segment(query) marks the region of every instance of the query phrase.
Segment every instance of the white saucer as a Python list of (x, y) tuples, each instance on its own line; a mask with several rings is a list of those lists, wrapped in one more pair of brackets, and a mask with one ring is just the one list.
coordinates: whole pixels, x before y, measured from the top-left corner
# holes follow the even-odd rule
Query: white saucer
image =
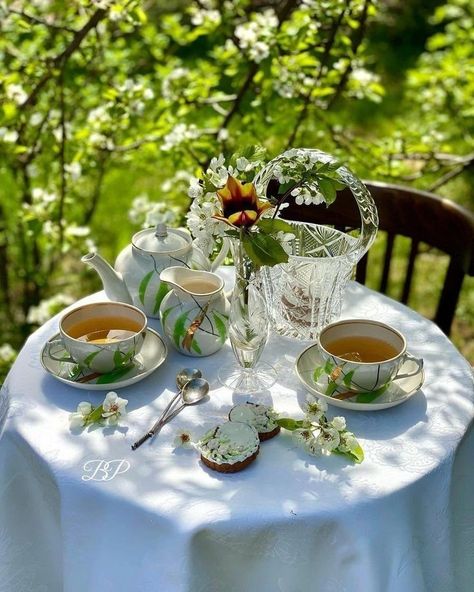
[[(43, 347), (40, 357), (43, 368), (51, 375), (60, 381), (72, 387), (87, 390), (113, 390), (131, 385), (147, 377), (163, 363), (167, 356), (167, 346), (159, 334), (154, 330), (147, 328), (144, 342), (141, 351), (136, 357), (133, 365), (127, 372), (116, 379), (104, 383), (100, 382), (104, 375), (85, 382), (78, 381), (91, 372), (87, 370), (80, 372), (73, 380), (70, 373), (78, 369), (74, 363), (56, 361), (49, 357), (47, 347), (49, 342), (59, 339), (59, 334), (53, 335)], [(55, 351), (54, 354), (59, 357), (62, 351)], [(63, 354), (68, 355), (65, 349)]]
[(342, 408), (361, 411), (374, 411), (386, 409), (400, 404), (406, 401), (420, 389), (424, 381), (424, 370), (414, 371), (418, 368), (413, 360), (407, 360), (400, 369), (399, 373), (407, 373), (414, 372), (413, 376), (394, 381), (383, 394), (379, 396), (372, 402), (357, 402), (357, 395), (349, 399), (342, 400), (324, 394), (328, 385), (329, 377), (324, 374), (315, 382), (314, 373), (317, 367), (323, 366), (324, 362), (319, 353), (317, 345), (312, 345), (300, 354), (295, 365), (297, 376), (306, 388), (329, 404)]

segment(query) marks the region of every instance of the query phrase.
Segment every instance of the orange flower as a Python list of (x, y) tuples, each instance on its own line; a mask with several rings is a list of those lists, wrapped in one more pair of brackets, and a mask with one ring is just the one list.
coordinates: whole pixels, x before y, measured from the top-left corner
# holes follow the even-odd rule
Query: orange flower
[(225, 187), (216, 192), (222, 207), (222, 214), (212, 216), (215, 218), (223, 221), (232, 226), (249, 228), (257, 222), (264, 211), (274, 206), (268, 202), (262, 202), (257, 197), (255, 186), (251, 183), (242, 184), (239, 180), (229, 175)]

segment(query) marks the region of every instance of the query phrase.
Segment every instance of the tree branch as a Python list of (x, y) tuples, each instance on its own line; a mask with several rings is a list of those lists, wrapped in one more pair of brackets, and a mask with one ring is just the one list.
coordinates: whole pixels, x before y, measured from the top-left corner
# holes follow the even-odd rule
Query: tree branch
[(29, 14), (23, 11), (12, 8), (8, 8), (9, 13), (19, 16), (25, 20), (35, 25), (41, 25), (54, 30), (71, 32), (72, 33), (77, 33), (76, 29), (69, 27), (65, 25), (60, 25), (43, 20), (38, 17)]
[(463, 164), (457, 166), (446, 173), (436, 181), (429, 186), (428, 191), (434, 191), (438, 189), (453, 179), (461, 174), (466, 170), (474, 166), (474, 158), (469, 159)]
[(69, 45), (58, 55), (50, 61), (48, 69), (37, 83), (26, 100), (22, 105), (22, 110), (35, 105), (37, 100), (38, 95), (47, 82), (53, 77), (55, 69), (63, 65), (66, 60), (78, 49), (90, 30), (95, 28), (100, 21), (104, 19), (107, 14), (106, 9), (97, 9), (94, 13), (82, 28), (76, 32)]
[[(346, 5), (333, 22), (329, 32), (329, 35), (324, 46), (323, 54), (321, 58), (316, 81), (317, 83), (321, 78), (329, 59), (331, 50), (335, 42), (336, 36), (350, 2), (350, 0), (346, 0)], [(292, 131), (286, 145), (286, 149), (291, 148), (302, 124), (307, 117), (312, 97), (312, 89), (310, 89), (306, 95), (303, 106), (298, 116)]]
[[(360, 17), (359, 26), (356, 30), (352, 42), (352, 57), (355, 57), (359, 49), (364, 37), (366, 29), (368, 17), (368, 10), (372, 0), (365, 0)], [(342, 75), (336, 88), (327, 105), (327, 110), (330, 110), (343, 91), (346, 85), (353, 68), (351, 60)]]

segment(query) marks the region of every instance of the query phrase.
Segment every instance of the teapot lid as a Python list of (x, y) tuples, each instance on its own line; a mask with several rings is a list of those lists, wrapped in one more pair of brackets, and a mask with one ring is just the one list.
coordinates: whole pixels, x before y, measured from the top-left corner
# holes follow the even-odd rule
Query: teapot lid
[(166, 224), (160, 223), (154, 228), (146, 229), (135, 234), (132, 241), (135, 247), (153, 253), (169, 253), (181, 250), (187, 248), (190, 244), (190, 240), (180, 231), (167, 228)]

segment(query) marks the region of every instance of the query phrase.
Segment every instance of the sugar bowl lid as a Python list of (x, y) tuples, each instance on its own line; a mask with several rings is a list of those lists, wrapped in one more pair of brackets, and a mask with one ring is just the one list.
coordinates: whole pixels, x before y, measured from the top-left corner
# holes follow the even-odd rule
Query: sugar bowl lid
[(156, 228), (151, 228), (140, 231), (133, 236), (132, 243), (138, 249), (156, 254), (168, 254), (188, 248), (191, 243), (191, 239), (187, 236), (185, 232), (175, 229), (170, 229), (163, 223), (158, 223)]

